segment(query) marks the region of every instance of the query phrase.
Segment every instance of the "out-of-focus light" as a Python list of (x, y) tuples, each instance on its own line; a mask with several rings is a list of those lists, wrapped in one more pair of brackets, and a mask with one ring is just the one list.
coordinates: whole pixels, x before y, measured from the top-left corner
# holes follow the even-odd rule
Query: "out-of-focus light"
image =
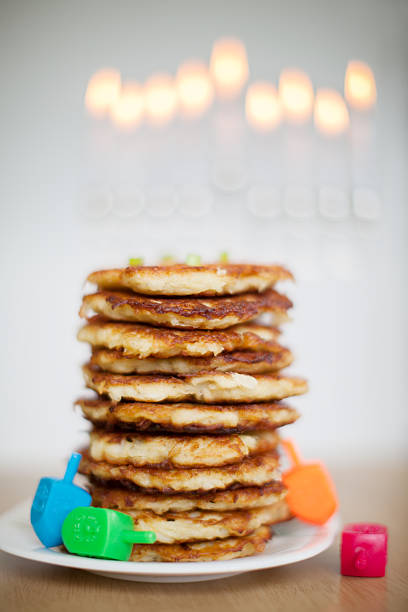
[(345, 220), (349, 215), (350, 209), (350, 201), (348, 193), (343, 189), (331, 187), (323, 187), (319, 191), (318, 202), (320, 214), (325, 218), (335, 221)]
[(379, 194), (375, 190), (368, 188), (355, 188), (353, 192), (353, 209), (355, 216), (361, 219), (369, 221), (375, 221), (379, 219), (381, 215), (381, 199)]
[(299, 123), (305, 122), (311, 117), (313, 108), (313, 100), (314, 96), (312, 83), (307, 74), (299, 70), (293, 69), (284, 69), (280, 75), (279, 86), (279, 94), (282, 108), (287, 120), (292, 122)]
[(160, 259), (160, 264), (163, 265), (172, 265), (176, 263), (177, 263), (177, 261), (174, 255), (170, 254), (164, 254)]
[(247, 206), (250, 212), (256, 217), (269, 218), (274, 218), (279, 216), (282, 212), (280, 191), (276, 188), (271, 186), (254, 186), (249, 190), (247, 202)]
[(195, 61), (190, 61), (181, 65), (177, 73), (176, 84), (180, 106), (185, 115), (192, 117), (198, 116), (206, 111), (212, 103), (214, 95), (214, 89), (213, 84), (210, 78), (208, 67), (203, 62)]
[(156, 74), (149, 78), (145, 84), (144, 91), (145, 112), (152, 124), (163, 124), (168, 122), (174, 117), (177, 107), (177, 93), (174, 80), (169, 74)]
[(85, 103), (86, 107), (91, 114), (101, 117), (109, 111), (120, 96), (121, 80), (120, 73), (113, 69), (102, 69), (94, 74), (89, 81), (85, 96)]
[(215, 160), (212, 171), (212, 182), (217, 189), (227, 193), (238, 192), (246, 187), (248, 180), (247, 166), (242, 158), (226, 157)]
[(128, 82), (123, 85), (119, 98), (114, 103), (111, 109), (111, 117), (115, 124), (124, 128), (130, 128), (134, 127), (140, 122), (143, 115), (144, 107), (143, 95), (141, 86), (135, 82)]
[(84, 216), (90, 219), (101, 219), (109, 214), (112, 209), (113, 202), (111, 193), (106, 191), (90, 190), (85, 196), (81, 204), (81, 211)]
[(263, 82), (255, 82), (249, 86), (246, 96), (246, 114), (248, 122), (254, 127), (260, 130), (270, 130), (275, 128), (279, 123), (282, 115), (280, 103), (276, 88), (271, 83)]
[(179, 191), (179, 201), (178, 210), (184, 215), (190, 217), (199, 217), (204, 216), (211, 211), (213, 204), (213, 198), (211, 192), (207, 189), (203, 187), (203, 188), (191, 186), (192, 187), (186, 186)]
[(346, 130), (349, 124), (349, 114), (344, 99), (337, 91), (328, 89), (322, 89), (317, 91), (315, 100), (314, 117), (314, 121), (316, 126), (319, 131), (327, 135), (335, 136), (340, 134)]
[(210, 62), (210, 72), (216, 87), (217, 93), (223, 98), (234, 98), (240, 93), (247, 80), (249, 75), (249, 71), (247, 55), (245, 47), (243, 43), (236, 39), (224, 38), (214, 43)]
[(376, 84), (373, 72), (369, 66), (363, 62), (357, 61), (350, 61), (346, 69), (344, 90), (346, 99), (351, 107), (361, 110), (366, 110), (370, 108), (375, 104), (377, 95)]
[(121, 218), (130, 218), (140, 213), (143, 209), (145, 205), (145, 200), (143, 192), (140, 190), (135, 189), (131, 191), (121, 191), (114, 194), (113, 201), (113, 213)]
[(154, 217), (169, 217), (175, 210), (178, 203), (178, 198), (176, 193), (172, 187), (161, 186), (163, 187), (154, 187), (147, 195), (147, 210), (150, 215)]
[(316, 199), (314, 191), (308, 187), (296, 186), (289, 186), (285, 189), (284, 196), (284, 209), (287, 215), (296, 219), (307, 219), (313, 217), (316, 211)]

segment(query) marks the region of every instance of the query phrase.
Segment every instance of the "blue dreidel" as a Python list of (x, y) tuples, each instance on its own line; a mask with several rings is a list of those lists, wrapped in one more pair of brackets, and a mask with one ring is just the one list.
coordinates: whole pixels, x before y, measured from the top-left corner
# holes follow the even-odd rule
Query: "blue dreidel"
[(73, 480), (78, 468), (81, 458), (80, 453), (73, 453), (68, 463), (65, 474), (63, 479), (47, 478), (49, 477), (41, 478), (35, 494), (31, 509), (30, 519), (33, 528), (37, 536), (43, 545), (47, 547), (52, 547), (61, 545), (63, 541), (61, 532), (63, 523), (67, 515), (75, 508), (79, 506), (89, 506), (92, 500), (91, 495), (85, 490), (73, 484)]

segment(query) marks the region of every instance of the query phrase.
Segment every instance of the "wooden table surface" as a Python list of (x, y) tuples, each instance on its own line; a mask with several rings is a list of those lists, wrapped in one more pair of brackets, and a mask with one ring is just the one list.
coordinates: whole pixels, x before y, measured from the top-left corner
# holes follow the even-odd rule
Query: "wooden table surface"
[[(208, 582), (176, 584), (141, 583), (116, 580), (95, 576), (87, 572), (37, 563), (0, 553), (0, 609), (9, 612), (43, 612), (47, 611), (70, 612), (151, 612), (200, 612), (259, 611), (272, 610), (295, 612), (309, 610), (331, 612), (340, 610), (380, 612), (384, 610), (395, 612), (408, 611), (407, 548), (408, 517), (407, 490), (407, 470), (394, 466), (354, 466), (332, 469), (340, 496), (343, 522), (360, 521), (382, 522), (389, 527), (389, 557), (386, 578), (364, 578), (342, 577), (339, 572), (339, 540), (328, 550), (315, 558), (285, 567), (252, 572), (229, 578)], [(30, 495), (37, 475), (9, 473), (0, 476), (1, 495), (0, 506), (1, 511)]]

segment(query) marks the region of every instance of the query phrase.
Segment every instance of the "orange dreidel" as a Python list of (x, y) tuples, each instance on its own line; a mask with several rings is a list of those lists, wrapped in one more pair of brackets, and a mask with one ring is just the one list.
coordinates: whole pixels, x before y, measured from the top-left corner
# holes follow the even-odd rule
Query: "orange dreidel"
[(320, 463), (303, 463), (292, 440), (287, 439), (281, 441), (286, 453), (293, 464), (292, 468), (285, 472), (281, 478), (288, 491), (286, 499), (292, 513), (298, 518), (309, 523), (322, 525), (334, 514), (338, 507), (338, 502), (334, 484), (324, 465)]

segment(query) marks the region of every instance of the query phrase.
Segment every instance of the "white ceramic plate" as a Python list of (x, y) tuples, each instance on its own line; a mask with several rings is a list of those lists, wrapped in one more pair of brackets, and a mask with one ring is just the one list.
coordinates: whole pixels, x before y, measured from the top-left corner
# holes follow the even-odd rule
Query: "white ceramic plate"
[(338, 530), (339, 524), (338, 516), (333, 517), (326, 525), (319, 527), (311, 526), (296, 520), (280, 524), (273, 527), (275, 534), (262, 553), (255, 556), (226, 561), (188, 563), (128, 562), (104, 560), (77, 556), (65, 553), (58, 548), (48, 549), (41, 546), (32, 529), (29, 520), (31, 501), (30, 499), (15, 506), (0, 517), (0, 549), (8, 553), (31, 560), (62, 566), (82, 569), (96, 574), (124, 580), (155, 582), (178, 582), (201, 581), (222, 578), (250, 571), (280, 566), (304, 560), (319, 554), (330, 546)]

